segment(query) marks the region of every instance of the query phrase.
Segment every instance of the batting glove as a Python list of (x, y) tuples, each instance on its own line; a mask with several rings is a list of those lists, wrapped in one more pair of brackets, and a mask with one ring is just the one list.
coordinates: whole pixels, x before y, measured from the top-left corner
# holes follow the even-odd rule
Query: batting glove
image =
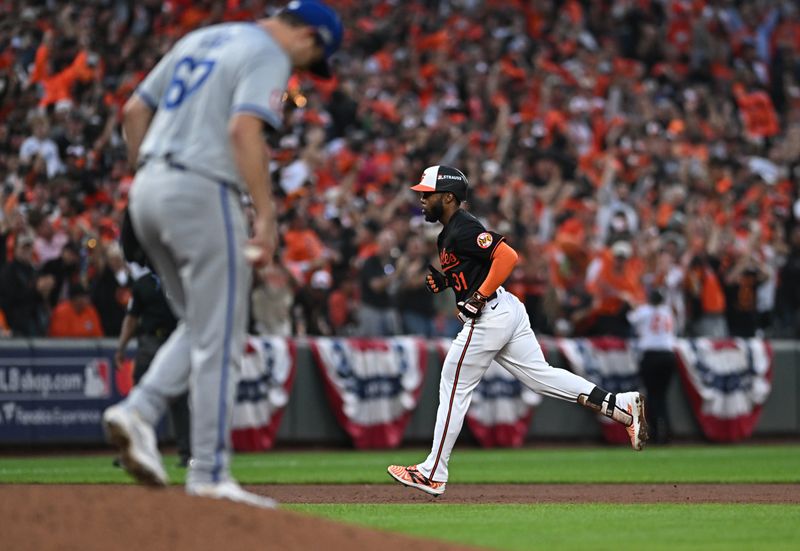
[(433, 293), (438, 293), (450, 286), (449, 281), (446, 275), (435, 268), (431, 265), (429, 265), (429, 272), (426, 276), (425, 284), (428, 290)]
[(486, 297), (476, 290), (472, 296), (465, 301), (461, 301), (457, 303), (457, 307), (462, 315), (468, 318), (473, 319), (479, 318), (486, 303), (488, 297)]

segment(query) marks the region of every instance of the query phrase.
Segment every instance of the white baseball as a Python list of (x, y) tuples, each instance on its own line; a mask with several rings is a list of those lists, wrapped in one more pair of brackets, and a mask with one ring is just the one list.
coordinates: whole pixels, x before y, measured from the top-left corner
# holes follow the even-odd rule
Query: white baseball
[(246, 259), (250, 262), (254, 262), (258, 260), (262, 254), (262, 250), (260, 246), (249, 244), (244, 246), (243, 252)]

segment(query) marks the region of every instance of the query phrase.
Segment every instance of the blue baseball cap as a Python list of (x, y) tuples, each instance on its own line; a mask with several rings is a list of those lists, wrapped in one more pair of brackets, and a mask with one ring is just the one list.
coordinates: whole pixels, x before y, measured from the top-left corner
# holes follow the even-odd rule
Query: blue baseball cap
[(283, 11), (293, 15), (315, 29), (324, 49), (324, 57), (308, 69), (313, 73), (324, 78), (330, 78), (331, 73), (328, 61), (331, 55), (336, 52), (341, 44), (343, 35), (343, 27), (339, 16), (332, 8), (317, 0), (293, 0), (286, 5)]

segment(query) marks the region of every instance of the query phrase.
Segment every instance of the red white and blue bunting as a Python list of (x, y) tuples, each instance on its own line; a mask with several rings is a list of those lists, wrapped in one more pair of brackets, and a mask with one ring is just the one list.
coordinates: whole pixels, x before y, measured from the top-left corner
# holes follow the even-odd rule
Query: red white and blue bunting
[[(639, 390), (641, 386), (635, 353), (625, 340), (614, 337), (599, 337), (590, 339), (558, 339), (558, 347), (572, 371), (607, 391), (616, 393)], [(629, 438), (624, 426), (599, 413), (597, 417), (605, 440), (612, 443), (629, 443)]]
[(759, 339), (730, 339), (714, 340), (702, 338), (693, 340), (679, 340), (677, 347), (681, 378), (692, 408), (705, 436), (714, 441), (734, 442), (750, 437), (758, 420), (763, 405), (770, 394), (772, 381), (772, 354), (769, 344)]
[(234, 449), (238, 451), (255, 451), (269, 449), (273, 446), (285, 406), (288, 402), (296, 371), (295, 358), (295, 349), (293, 341), (280, 337), (264, 337), (248, 336), (242, 362), (241, 373), (236, 392), (231, 435)]
[(534, 408), (541, 403), (542, 397), (524, 385), (510, 373), (493, 360), (473, 394), (472, 401), (467, 414), (467, 424), (482, 447), (519, 447), (524, 443), (534, 412)]
[(322, 375), (328, 397), (340, 424), (350, 436), (357, 448), (390, 448), (398, 446), (402, 440), (404, 431), (417, 404), (423, 383), (427, 359), (426, 341), (415, 337), (397, 337), (384, 339), (352, 339), (318, 338), (310, 341), (313, 355)]

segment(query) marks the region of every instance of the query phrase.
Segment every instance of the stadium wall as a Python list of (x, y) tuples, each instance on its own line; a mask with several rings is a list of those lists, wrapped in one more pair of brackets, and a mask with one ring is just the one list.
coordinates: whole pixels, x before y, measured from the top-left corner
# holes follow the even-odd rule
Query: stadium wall
[[(299, 341), (297, 351), (298, 371), (294, 386), (278, 435), (278, 442), (316, 443), (320, 442), (349, 445), (350, 439), (338, 424), (329, 406), (323, 385), (307, 344)], [(763, 408), (754, 436), (761, 437), (800, 437), (800, 341), (770, 341), (773, 349), (773, 382), (771, 394)], [(590, 412), (573, 404), (545, 397), (535, 411), (527, 436), (529, 443), (539, 439), (585, 441), (602, 439), (600, 426)], [(441, 368), (440, 357), (434, 345), (429, 345), (428, 363), (420, 401), (405, 432), (404, 443), (429, 444), (435, 422), (436, 408), (438, 404), (438, 385)], [(702, 439), (702, 434), (688, 403), (681, 381), (676, 374), (670, 385), (669, 394), (670, 417), (675, 438)], [(543, 342), (548, 361), (554, 366), (565, 367), (565, 360), (554, 345), (548, 346)], [(460, 438), (461, 442), (470, 440), (471, 436), (465, 427)]]
[[(55, 444), (73, 443), (90, 444), (103, 442), (98, 418), (103, 408), (121, 398), (112, 359), (116, 344), (114, 340), (33, 340), (11, 339), (0, 341), (0, 445)], [(321, 375), (315, 362), (307, 339), (296, 339), (296, 377), (276, 439), (278, 444), (325, 445), (351, 446), (351, 440), (338, 423), (326, 396)], [(800, 341), (771, 341), (773, 352), (773, 380), (771, 393), (762, 411), (754, 437), (800, 438)], [(600, 427), (590, 412), (573, 404), (547, 398), (536, 408), (527, 436), (528, 441), (546, 440), (601, 441)], [(441, 363), (438, 344), (431, 341), (428, 346), (427, 368), (419, 403), (405, 432), (404, 444), (428, 444), (432, 434), (438, 400), (438, 385)], [(670, 413), (674, 435), (680, 439), (702, 439), (702, 434), (689, 405), (680, 379), (675, 376), (669, 389)], [(545, 338), (543, 343), (550, 363), (561, 368), (566, 362), (555, 346), (548, 346)], [(468, 430), (463, 430), (461, 442), (473, 441)]]

